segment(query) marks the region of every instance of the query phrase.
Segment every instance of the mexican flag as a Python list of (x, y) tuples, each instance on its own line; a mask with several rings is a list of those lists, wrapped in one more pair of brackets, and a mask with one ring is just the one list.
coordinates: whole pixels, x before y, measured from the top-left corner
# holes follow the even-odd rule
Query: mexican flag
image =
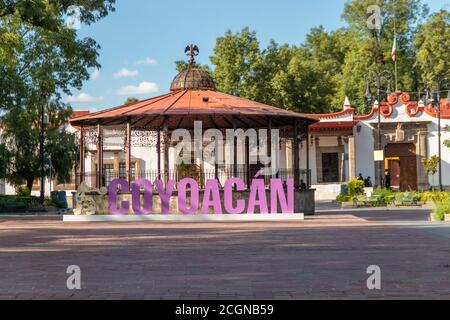
[(394, 40), (394, 42), (392, 50), (392, 52), (391, 56), (393, 61), (396, 61), (397, 59), (397, 39), (395, 35)]

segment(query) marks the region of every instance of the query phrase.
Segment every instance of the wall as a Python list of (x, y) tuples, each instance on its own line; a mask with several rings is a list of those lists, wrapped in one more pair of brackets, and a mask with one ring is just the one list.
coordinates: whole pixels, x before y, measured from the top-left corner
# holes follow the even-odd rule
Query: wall
[[(442, 175), (443, 185), (447, 188), (445, 189), (450, 189), (450, 149), (443, 145), (441, 150), (442, 154)], [(438, 140), (437, 123), (430, 123), (428, 126), (428, 156), (438, 155)], [(442, 142), (450, 138), (450, 133), (445, 130), (446, 125), (450, 126), (450, 120), (442, 120), (442, 135), (441, 133)], [(439, 187), (439, 179), (438, 177), (439, 173), (437, 173), (434, 178), (430, 174), (429, 181), (430, 185), (435, 187)]]
[(360, 131), (356, 133), (355, 137), (356, 157), (356, 175), (362, 174), (364, 178), (370, 176), (373, 182), (375, 176), (374, 153), (374, 141), (373, 132), (371, 127), (368, 123), (360, 122), (359, 124), (361, 127)]

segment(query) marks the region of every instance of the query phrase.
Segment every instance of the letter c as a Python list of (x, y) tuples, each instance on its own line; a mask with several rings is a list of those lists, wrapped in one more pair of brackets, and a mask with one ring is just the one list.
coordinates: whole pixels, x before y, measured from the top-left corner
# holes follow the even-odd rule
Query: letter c
[(112, 215), (124, 215), (128, 214), (129, 210), (129, 202), (127, 201), (122, 201), (121, 204), (121, 208), (117, 208), (117, 198), (118, 188), (116, 187), (120, 186), (122, 192), (129, 192), (129, 187), (128, 182), (124, 179), (116, 179), (118, 180), (113, 180), (109, 186), (108, 190), (109, 196), (109, 209)]
[(237, 206), (233, 208), (233, 186), (236, 185), (237, 192), (238, 191), (243, 191), (245, 188), (245, 184), (243, 180), (238, 178), (230, 178), (232, 179), (228, 179), (225, 183), (224, 190), (224, 203), (225, 211), (230, 214), (241, 214), (244, 212), (245, 208), (245, 200), (237, 200)]

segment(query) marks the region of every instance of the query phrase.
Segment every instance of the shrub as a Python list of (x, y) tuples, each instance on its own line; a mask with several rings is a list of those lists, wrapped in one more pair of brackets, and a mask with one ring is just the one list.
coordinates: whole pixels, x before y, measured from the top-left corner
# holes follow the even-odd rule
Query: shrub
[(0, 196), (0, 210), (9, 210), (11, 211), (23, 209), (27, 209), (33, 206), (33, 197), (29, 196), (21, 196), (7, 195), (4, 195)]
[(364, 181), (362, 181), (357, 179), (353, 179), (349, 181), (347, 187), (347, 194), (352, 198), (356, 196), (363, 195), (365, 194), (365, 186)]
[(433, 192), (431, 196), (435, 204), (435, 209), (433, 212), (434, 219), (438, 221), (442, 221), (445, 219), (445, 215), (450, 213), (450, 193), (440, 192)]
[(450, 214), (450, 203), (448, 202), (437, 203), (435, 209), (433, 212), (434, 219), (438, 221), (444, 221), (445, 217), (446, 214)]
[(420, 197), (420, 201), (425, 202), (429, 202), (431, 201), (435, 203), (440, 202), (449, 201), (450, 199), (450, 194), (446, 192), (439, 192), (433, 191), (435, 192), (427, 191), (429, 192), (424, 192), (417, 195)]
[(352, 200), (352, 197), (350, 195), (346, 194), (341, 194), (337, 196), (336, 201), (341, 202), (339, 203), (348, 202)]
[(57, 207), (58, 204), (52, 199), (50, 198), (45, 198), (44, 201), (44, 207)]
[(29, 188), (25, 186), (19, 186), (16, 191), (17, 196), (22, 197), (29, 197), (31, 196), (31, 192)]
[(389, 204), (393, 202), (395, 198), (395, 193), (389, 189), (383, 188), (378, 188), (373, 191), (372, 196), (378, 196), (380, 205), (385, 205)]

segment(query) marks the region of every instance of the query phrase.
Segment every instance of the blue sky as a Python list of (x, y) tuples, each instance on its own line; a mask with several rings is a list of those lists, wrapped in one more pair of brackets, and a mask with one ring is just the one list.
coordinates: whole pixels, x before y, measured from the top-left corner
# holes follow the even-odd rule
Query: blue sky
[[(85, 83), (81, 91), (74, 92), (74, 96), (69, 101), (75, 110), (99, 110), (121, 105), (129, 95), (141, 99), (168, 92), (171, 80), (176, 74), (174, 61), (185, 59), (184, 49), (187, 44), (194, 43), (200, 47), (199, 63), (210, 64), (209, 57), (212, 53), (216, 38), (224, 34), (230, 28), (234, 33), (247, 26), (256, 31), (263, 47), (273, 38), (279, 43), (299, 44), (304, 42), (305, 36), (313, 26), (323, 25), (328, 31), (342, 26), (341, 14), (346, 0), (228, 0), (224, 1), (210, 0), (117, 0), (116, 11), (92, 26), (82, 26), (79, 31), (80, 37), (88, 36), (94, 38), (101, 46), (99, 61), (102, 67), (99, 71), (92, 70), (93, 75), (89, 81)], [(432, 12), (444, 7), (448, 8), (449, 0), (427, 0)]]

